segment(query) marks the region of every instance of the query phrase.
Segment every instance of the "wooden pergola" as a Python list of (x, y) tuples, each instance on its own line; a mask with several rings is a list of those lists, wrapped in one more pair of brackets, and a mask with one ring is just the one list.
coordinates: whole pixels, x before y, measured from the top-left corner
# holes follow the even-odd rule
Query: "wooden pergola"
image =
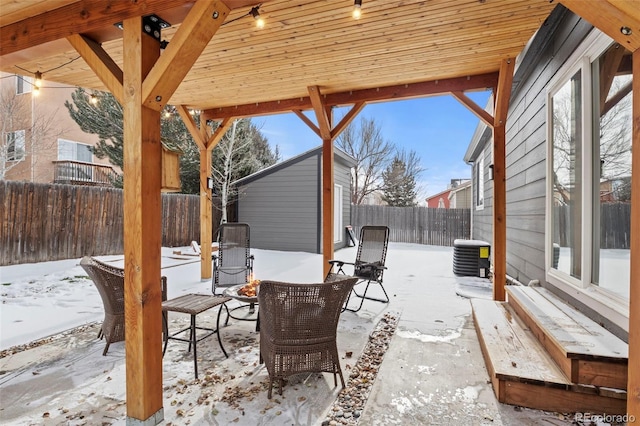
[[(160, 201), (161, 173), (160, 114), (168, 104), (176, 106), (199, 147), (201, 156), (201, 279), (211, 278), (211, 199), (206, 184), (210, 171), (212, 149), (236, 118), (294, 111), (323, 140), (323, 254), (325, 273), (333, 253), (333, 140), (367, 103), (448, 94), (454, 96), (494, 130), (494, 183), (493, 256), (495, 283), (506, 283), (506, 223), (505, 130), (515, 59), (555, 6), (550, 0), (435, 0), (431, 1), (363, 0), (361, 20), (351, 18), (352, 0), (198, 0), (145, 0), (131, 1), (83, 0), (0, 0), (0, 70), (20, 74), (18, 68), (43, 72), (45, 80), (111, 92), (124, 107), (124, 213), (126, 304), (127, 419), (133, 424), (156, 424), (163, 420), (160, 279), (161, 217)], [(633, 146), (633, 193), (640, 193), (640, 9), (635, 0), (561, 0), (563, 4), (633, 52)], [(640, 203), (632, 206), (628, 400), (628, 413), (640, 419)], [(466, 96), (465, 91), (494, 90), (494, 112), (492, 116)], [(331, 112), (334, 106), (352, 106), (341, 122), (335, 124)], [(256, 30), (250, 11), (257, 4), (267, 26)], [(494, 285), (494, 299), (505, 299), (504, 285)], [(193, 120), (189, 109), (201, 110), (200, 128)], [(171, 24), (168, 28), (156, 27), (152, 14)], [(309, 120), (303, 111), (314, 111), (316, 122)], [(205, 123), (220, 121), (215, 132)]]

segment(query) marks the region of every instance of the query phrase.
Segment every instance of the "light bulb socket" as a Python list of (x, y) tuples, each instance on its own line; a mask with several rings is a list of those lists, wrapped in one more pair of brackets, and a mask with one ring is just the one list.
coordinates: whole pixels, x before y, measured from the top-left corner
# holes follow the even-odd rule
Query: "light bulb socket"
[(42, 85), (42, 74), (40, 71), (36, 71), (34, 75), (34, 85), (38, 88), (40, 88)]
[(361, 14), (362, 0), (354, 0), (354, 5), (352, 13), (353, 18), (355, 19), (359, 19), (361, 16)]

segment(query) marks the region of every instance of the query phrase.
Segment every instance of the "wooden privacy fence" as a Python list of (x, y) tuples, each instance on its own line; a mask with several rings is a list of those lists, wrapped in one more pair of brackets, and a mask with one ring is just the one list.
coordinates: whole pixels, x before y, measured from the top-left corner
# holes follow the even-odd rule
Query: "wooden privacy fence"
[[(0, 181), (0, 246), (0, 265), (38, 262), (74, 258), (91, 255), (123, 254), (123, 190), (112, 188), (64, 185), (39, 184), (8, 181)], [(199, 195), (162, 194), (162, 244), (167, 247), (186, 246), (193, 240), (200, 241), (200, 222)], [(214, 233), (220, 220), (220, 211), (214, 208), (213, 215)]]
[(357, 237), (362, 225), (387, 225), (390, 229), (390, 241), (445, 246), (453, 246), (454, 240), (459, 238), (464, 239), (470, 239), (470, 209), (444, 209), (421, 207), (398, 207), (363, 205), (352, 205), (352, 226)]

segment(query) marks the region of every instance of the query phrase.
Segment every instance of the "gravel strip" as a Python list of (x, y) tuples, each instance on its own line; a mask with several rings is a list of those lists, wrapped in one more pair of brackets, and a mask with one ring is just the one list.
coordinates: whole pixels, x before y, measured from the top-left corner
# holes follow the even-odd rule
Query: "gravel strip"
[(322, 426), (347, 425), (357, 425), (383, 360), (384, 355), (388, 348), (392, 337), (397, 327), (400, 315), (396, 313), (385, 313), (369, 336), (369, 340), (355, 366), (351, 369), (346, 387), (340, 393), (337, 399), (329, 409), (326, 420), (322, 421)]

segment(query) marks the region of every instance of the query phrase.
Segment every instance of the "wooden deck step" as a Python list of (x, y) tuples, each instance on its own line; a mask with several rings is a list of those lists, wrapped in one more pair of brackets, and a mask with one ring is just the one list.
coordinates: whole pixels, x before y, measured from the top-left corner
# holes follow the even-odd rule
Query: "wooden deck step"
[(525, 407), (560, 412), (594, 412), (612, 414), (624, 414), (626, 410), (626, 391), (572, 383), (550, 357), (531, 331), (517, 317), (514, 311), (507, 303), (480, 299), (472, 299), (473, 316), (476, 329), (487, 368), (496, 396), (500, 402)]
[(507, 286), (508, 303), (531, 330), (569, 379), (574, 383), (602, 386), (627, 390), (628, 345), (604, 328), (542, 287)]

